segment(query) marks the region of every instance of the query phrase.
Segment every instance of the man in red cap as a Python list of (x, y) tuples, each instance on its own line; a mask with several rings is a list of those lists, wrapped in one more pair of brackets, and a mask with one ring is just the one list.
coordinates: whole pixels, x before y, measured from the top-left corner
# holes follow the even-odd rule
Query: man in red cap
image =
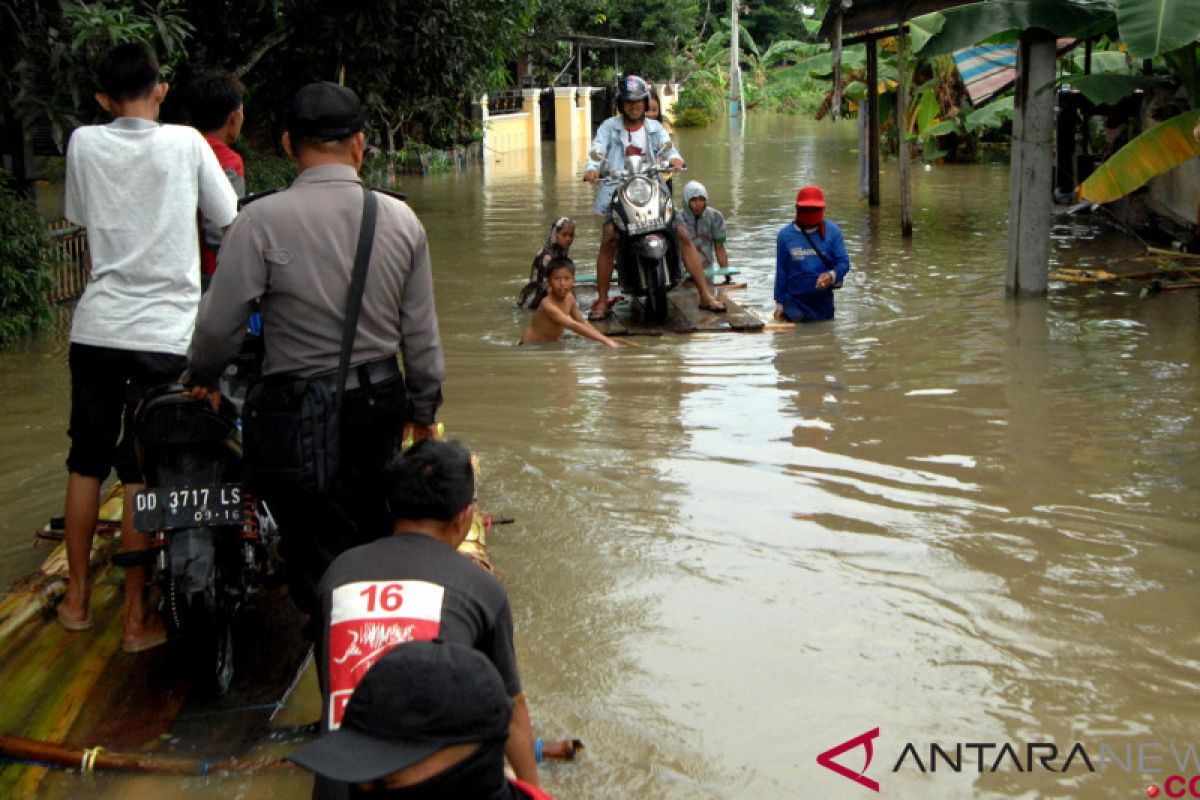
[(834, 315), (833, 289), (838, 288), (850, 268), (850, 264), (842, 233), (836, 224), (824, 219), (825, 200), (822, 190), (815, 186), (804, 186), (797, 194), (795, 219), (781, 230), (777, 237), (777, 263), (774, 296), (776, 303), (774, 319), (799, 322), (832, 319)]

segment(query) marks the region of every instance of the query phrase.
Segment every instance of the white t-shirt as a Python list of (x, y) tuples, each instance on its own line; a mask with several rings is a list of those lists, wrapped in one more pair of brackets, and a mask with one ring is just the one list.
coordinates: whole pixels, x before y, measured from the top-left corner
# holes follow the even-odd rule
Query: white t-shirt
[(632, 149), (639, 151), (643, 157), (651, 156), (646, 127), (643, 123), (636, 131), (622, 130), (626, 154), (630, 154)]
[(209, 145), (194, 128), (159, 124), (139, 118), (120, 118), (106, 125), (81, 127), (72, 134), (67, 151), (65, 217), (86, 229), (92, 265), (90, 280), (75, 311), (70, 338), (72, 342), (121, 349), (185, 355), (192, 335), (200, 295), (197, 208), (221, 228), (231, 223), (237, 212), (237, 197)]

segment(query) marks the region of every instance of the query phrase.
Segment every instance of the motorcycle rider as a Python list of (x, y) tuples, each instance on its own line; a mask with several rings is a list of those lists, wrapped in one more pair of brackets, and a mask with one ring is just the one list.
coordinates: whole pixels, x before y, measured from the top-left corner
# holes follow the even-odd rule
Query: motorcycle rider
[[(674, 170), (682, 169), (684, 161), (660, 123), (645, 116), (649, 94), (648, 84), (637, 75), (627, 75), (621, 80), (618, 93), (618, 106), (620, 113), (601, 124), (589, 150), (589, 156), (584, 168), (584, 180), (593, 184), (599, 179), (599, 167), (604, 163), (614, 166), (623, 165), (626, 155), (642, 155), (652, 158), (665, 158)], [(601, 247), (597, 256), (597, 276), (598, 298), (592, 306), (589, 320), (603, 320), (611, 314), (607, 299), (618, 241), (618, 236), (611, 216), (611, 202), (616, 186), (601, 184), (592, 207), (593, 212), (604, 217)], [(700, 292), (700, 309), (721, 313), (726, 311), (726, 306), (715, 297), (705, 278), (700, 256), (686, 230), (673, 222), (684, 264)], [(594, 159), (594, 154), (604, 153), (603, 160)]]

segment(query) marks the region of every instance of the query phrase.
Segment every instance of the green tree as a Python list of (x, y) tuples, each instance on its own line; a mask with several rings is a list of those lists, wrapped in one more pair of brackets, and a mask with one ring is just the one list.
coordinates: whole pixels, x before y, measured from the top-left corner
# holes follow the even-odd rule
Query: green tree
[(118, 44), (140, 41), (155, 50), (169, 71), (170, 63), (186, 55), (185, 46), (194, 29), (185, 16), (182, 0), (159, 0), (155, 2), (47, 2), (36, 0), (7, 0), (0, 9), (3, 48), (0, 52), (0, 87), (5, 95), (9, 111), (25, 128), (46, 122), (60, 146), (67, 130), (97, 118), (99, 110), (91, 99), (95, 89), (93, 74), (94, 64), (105, 51)]
[(45, 296), (48, 280), (48, 259), (50, 250), (45, 227), (29, 202), (10, 189), (11, 176), (0, 169), (0, 346), (6, 346), (42, 325), (50, 316)]

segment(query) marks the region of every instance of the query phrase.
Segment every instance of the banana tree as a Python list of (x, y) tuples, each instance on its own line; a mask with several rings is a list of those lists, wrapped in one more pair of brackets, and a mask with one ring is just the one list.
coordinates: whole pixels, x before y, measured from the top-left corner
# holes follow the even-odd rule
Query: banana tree
[[(945, 19), (940, 31), (925, 44), (920, 55), (947, 52), (983, 41), (1011, 40), (1017, 32), (1031, 27), (1042, 28), (1061, 36), (1086, 38), (1115, 28), (1133, 59), (1151, 59), (1166, 69), (1167, 76), (1131, 76), (1124, 64), (1111, 72), (1071, 78), (1071, 82), (1095, 102), (1112, 103), (1139, 89), (1175, 82), (1187, 89), (1188, 103), (1193, 109), (1200, 108), (1200, 3), (1190, 0), (996, 0), (940, 12)], [(1079, 189), (1081, 196), (1099, 203), (1115, 200), (1196, 156), (1198, 145), (1191, 129), (1196, 123), (1193, 111), (1179, 114), (1134, 139), (1098, 168)]]
[(1079, 193), (1084, 199), (1098, 203), (1112, 202), (1136, 190), (1154, 178), (1200, 155), (1200, 143), (1195, 134), (1196, 126), (1200, 124), (1200, 110), (1194, 110), (1179, 115), (1157, 125), (1138, 136), (1098, 167), (1094, 173), (1080, 185)]

